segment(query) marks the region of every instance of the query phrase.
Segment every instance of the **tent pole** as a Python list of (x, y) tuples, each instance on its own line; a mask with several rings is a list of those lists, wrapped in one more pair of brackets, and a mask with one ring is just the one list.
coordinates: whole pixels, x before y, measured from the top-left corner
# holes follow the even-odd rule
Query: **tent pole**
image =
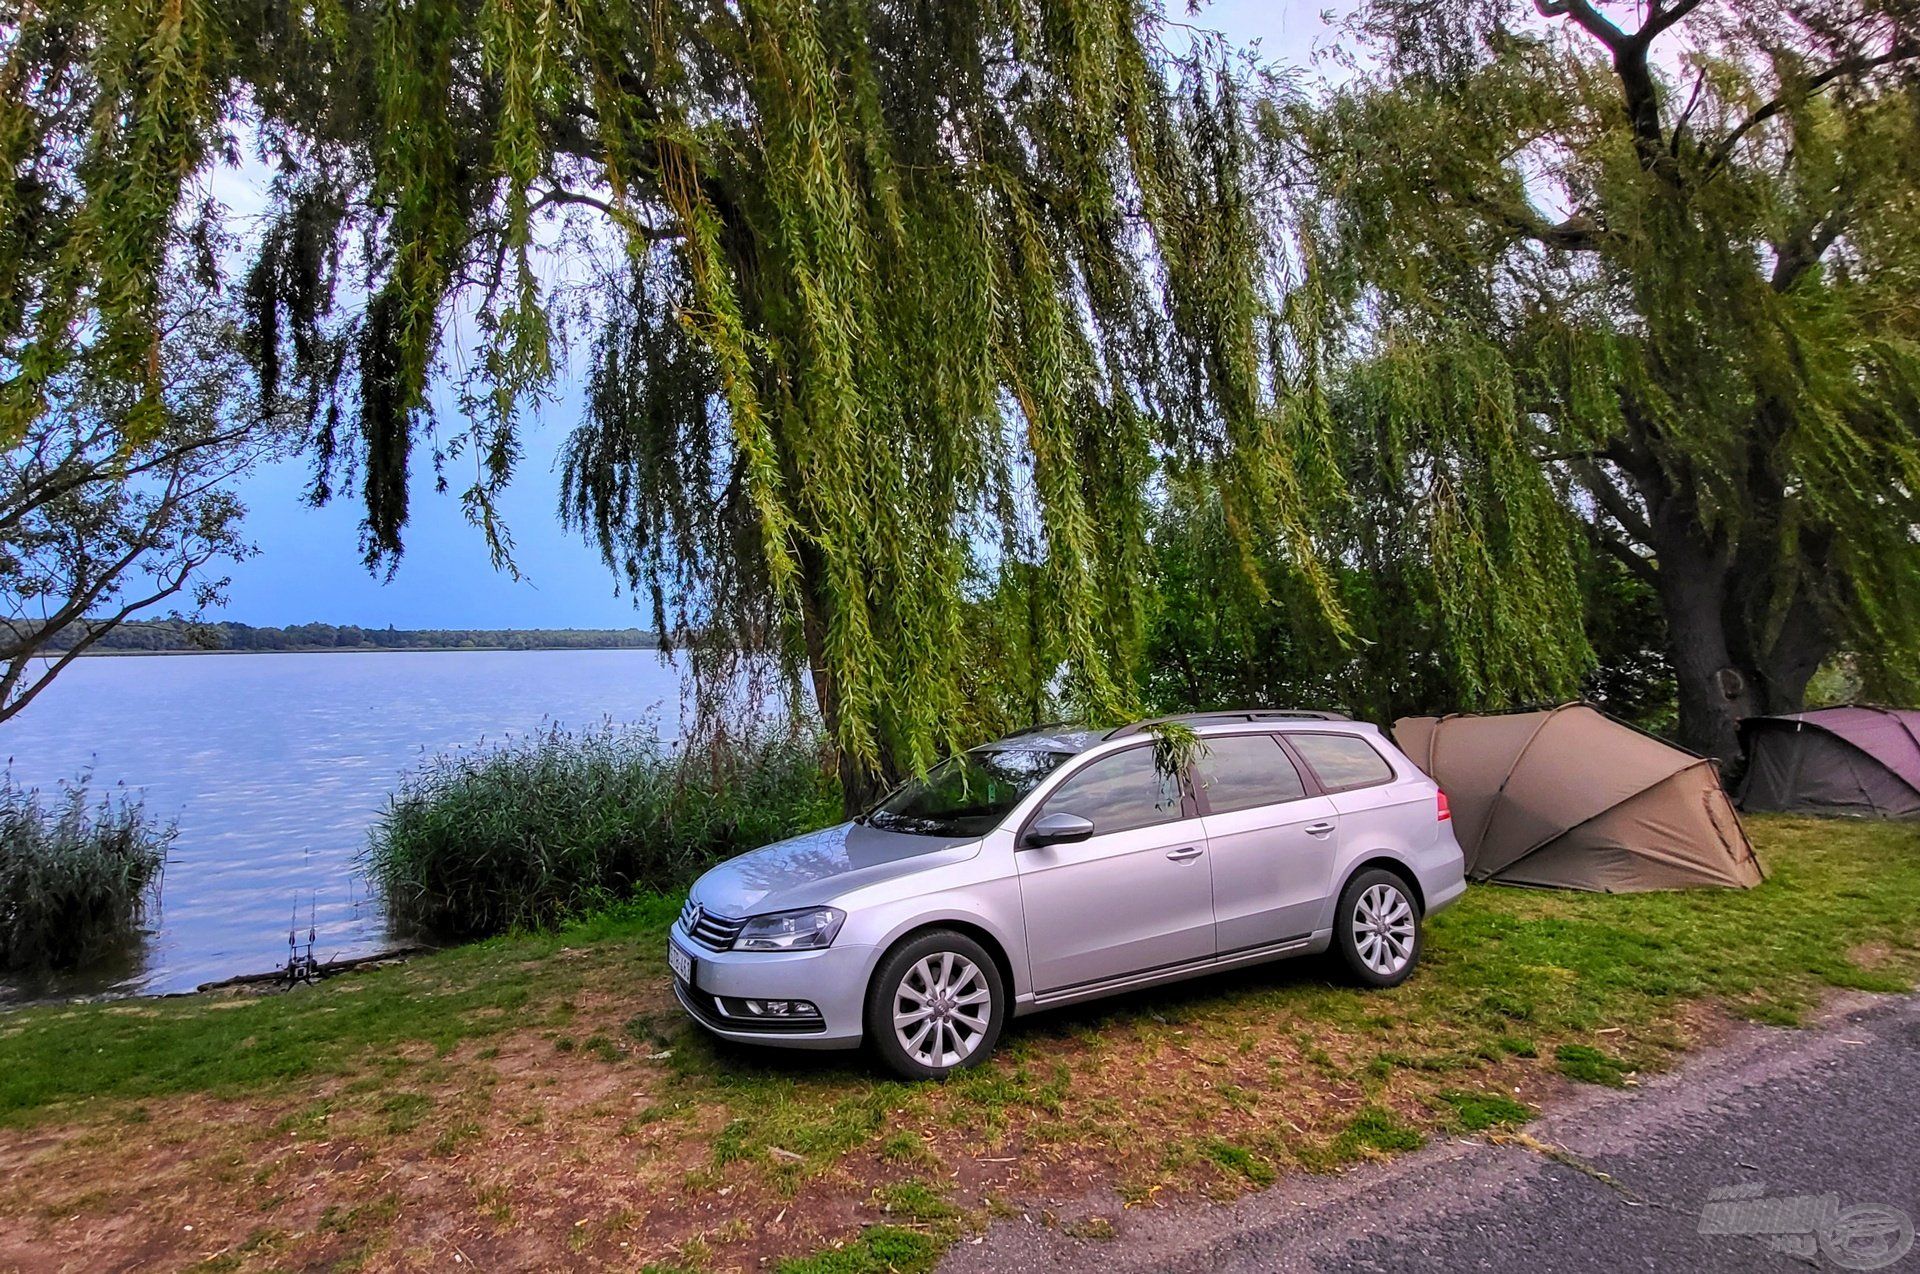
[[(1508, 766), (1507, 770), (1494, 794), (1488, 817), (1482, 828), (1479, 848), (1483, 847), (1496, 818), (1504, 805), (1502, 798), (1514, 774), (1519, 768), (1529, 750), (1550, 721), (1567, 708), (1584, 705), (1578, 701), (1558, 705), (1544, 713), (1540, 722), (1529, 735)], [(1523, 855), (1514, 862), (1522, 861), (1527, 855)]]

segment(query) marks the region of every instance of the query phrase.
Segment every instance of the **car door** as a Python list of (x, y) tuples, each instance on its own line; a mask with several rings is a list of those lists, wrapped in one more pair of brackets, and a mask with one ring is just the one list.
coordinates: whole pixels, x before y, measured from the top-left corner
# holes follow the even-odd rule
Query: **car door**
[[(1150, 743), (1096, 757), (1065, 778), (1023, 825), (1016, 861), (1022, 895), (1032, 984), (1038, 994), (1086, 985), (1132, 973), (1206, 959), (1214, 953), (1213, 897), (1203, 831), (1182, 781), (1159, 774)], [(1069, 813), (1092, 821), (1095, 832), (1082, 842), (1041, 846), (1025, 845), (1025, 828), (1049, 813)]]
[(1306, 936), (1316, 927), (1331, 889), (1339, 836), (1339, 812), (1271, 732), (1204, 736), (1205, 753), (1195, 762), (1196, 793), (1207, 838), (1215, 898), (1216, 948), (1221, 956)]

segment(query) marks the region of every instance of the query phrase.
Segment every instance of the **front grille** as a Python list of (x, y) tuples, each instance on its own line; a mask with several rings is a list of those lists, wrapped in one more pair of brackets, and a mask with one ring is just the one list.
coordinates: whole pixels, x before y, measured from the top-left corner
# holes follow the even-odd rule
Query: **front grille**
[(731, 949), (745, 923), (745, 918), (735, 919), (718, 916), (705, 911), (690, 898), (681, 914), (680, 925), (692, 940), (714, 951), (725, 951)]

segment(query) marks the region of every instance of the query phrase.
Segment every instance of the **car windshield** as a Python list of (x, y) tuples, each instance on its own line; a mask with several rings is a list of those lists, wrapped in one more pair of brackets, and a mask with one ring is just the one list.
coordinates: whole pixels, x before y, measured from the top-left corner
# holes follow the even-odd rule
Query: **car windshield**
[(1003, 821), (1012, 808), (1072, 754), (1064, 752), (1022, 748), (977, 750), (953, 756), (895, 791), (871, 811), (866, 821), (883, 830), (936, 836), (979, 836), (991, 831)]

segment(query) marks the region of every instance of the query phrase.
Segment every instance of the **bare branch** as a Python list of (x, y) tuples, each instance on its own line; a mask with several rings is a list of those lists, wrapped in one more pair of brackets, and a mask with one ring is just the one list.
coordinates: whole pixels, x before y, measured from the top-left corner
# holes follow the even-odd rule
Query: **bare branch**
[[(1648, 63), (1648, 47), (1654, 33), (1655, 18), (1630, 35), (1605, 17), (1587, 0), (1535, 0), (1536, 7), (1544, 16), (1567, 17), (1609, 49), (1642, 169), (1654, 173), (1668, 167), (1665, 138), (1660, 118), (1658, 87)], [(1691, 6), (1683, 2), (1668, 14), (1674, 21)]]
[(1904, 42), (1877, 56), (1842, 61), (1797, 86), (1795, 90), (1775, 97), (1755, 109), (1722, 140), (1707, 163), (1706, 172), (1710, 175), (1728, 161), (1741, 140), (1755, 128), (1795, 104), (1813, 97), (1835, 82), (1849, 77), (1868, 74), (1876, 70), (1920, 57), (1920, 44)]
[(1640, 28), (1631, 38), (1643, 46), (1648, 45), (1661, 34), (1675, 25), (1697, 6), (1700, 0), (1680, 0), (1670, 6), (1663, 6), (1655, 0), (1650, 9), (1647, 17)]
[(128, 569), (143, 554), (151, 550), (152, 546), (145, 537), (139, 537), (133, 547), (98, 574), (91, 583), (76, 589), (70, 598), (24, 637), (13, 629), (13, 639), (0, 652), (0, 657), (11, 659), (30, 657), (69, 624), (82, 617), (109, 585)]
[(1600, 548), (1625, 566), (1634, 576), (1650, 586), (1658, 584), (1658, 572), (1655, 563), (1632, 546), (1609, 534), (1602, 527), (1594, 526), (1593, 538)]
[(1535, 8), (1544, 17), (1567, 17), (1617, 55), (1628, 45), (1630, 37), (1602, 14), (1587, 0), (1535, 0)]
[(1584, 213), (1577, 213), (1559, 222), (1550, 221), (1529, 204), (1500, 202), (1470, 190), (1456, 195), (1460, 202), (1485, 214), (1515, 232), (1542, 245), (1569, 251), (1593, 251), (1599, 248), (1605, 229)]
[(1701, 99), (1707, 76), (1703, 69), (1696, 77), (1688, 101), (1676, 120), (1672, 130), (1669, 152), (1670, 156), (1677, 157), (1682, 146), (1688, 124)]
[(1581, 485), (1591, 493), (1602, 508), (1637, 544), (1650, 547), (1653, 539), (1652, 528), (1642, 513), (1593, 461), (1576, 459), (1572, 462), (1574, 470), (1581, 480)]
[(541, 194), (529, 207), (529, 213), (536, 212), (553, 205), (571, 205), (589, 207), (597, 210), (616, 222), (625, 232), (650, 242), (668, 242), (681, 237), (679, 229), (674, 225), (654, 226), (643, 224), (635, 218), (632, 211), (595, 196), (555, 186)]
[(1769, 282), (1773, 291), (1784, 294), (1810, 269), (1820, 261), (1844, 231), (1849, 219), (1847, 210), (1836, 208), (1828, 213), (1812, 228), (1797, 232), (1783, 243), (1775, 245), (1776, 263)]
[[(103, 465), (73, 460), (96, 443), (84, 439), (71, 449), (68, 458), (53, 468), (55, 473), (72, 463), (76, 470), (69, 476), (56, 480), (51, 477), (46, 481), (29, 487), (30, 493), (0, 513), (0, 534), (11, 529), (37, 508), (91, 484), (105, 480), (108, 475)], [(122, 465), (112, 471), (112, 478), (117, 483), (176, 465), (197, 453), (224, 449), (243, 440), (254, 427), (250, 421), (214, 434), (195, 437), (174, 447), (157, 451), (135, 462)]]
[(159, 589), (146, 597), (126, 603), (113, 616), (86, 625), (79, 639), (16, 697), (8, 698), (17, 686), (25, 670), (37, 656), (38, 646), (10, 658), (5, 676), (0, 679), (0, 723), (22, 711), (71, 663), (134, 614), (179, 593), (185, 586), (196, 569), (212, 556), (210, 551), (202, 556), (184, 555), (173, 574), (161, 577), (166, 581)]

